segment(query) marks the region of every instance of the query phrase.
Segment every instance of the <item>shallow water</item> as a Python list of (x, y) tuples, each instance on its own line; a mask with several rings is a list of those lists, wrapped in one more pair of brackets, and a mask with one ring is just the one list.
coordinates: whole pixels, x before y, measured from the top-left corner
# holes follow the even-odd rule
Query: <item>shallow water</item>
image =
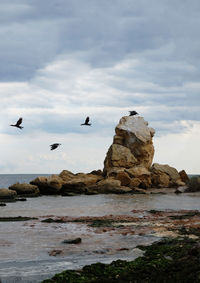
[(4, 217), (11, 216), (28, 216), (32, 217), (48, 215), (69, 216), (100, 216), (108, 214), (131, 214), (131, 210), (136, 209), (141, 209), (148, 210), (155, 209), (159, 210), (168, 209), (172, 209), (176, 210), (183, 209), (200, 209), (200, 194), (196, 193), (191, 194), (183, 194), (179, 195), (173, 194), (154, 194), (146, 195), (142, 194), (128, 195), (117, 195), (113, 194), (103, 195), (81, 195), (72, 197), (52, 196), (44, 196), (36, 198), (28, 198), (26, 202), (8, 203), (6, 207), (0, 207), (0, 216)]
[[(192, 210), (196, 209), (200, 210), (200, 194), (196, 193), (192, 194), (184, 194), (178, 195), (174, 194), (164, 195), (153, 194), (149, 195), (95, 195), (87, 196), (83, 195), (72, 197), (50, 196), (44, 196), (36, 198), (28, 198), (26, 202), (7, 203), (6, 207), (0, 207), (0, 217), (17, 216), (41, 217), (39, 220), (35, 220), (19, 222), (0, 222), (0, 278), (3, 283), (20, 282), (38, 282), (66, 269), (72, 269), (79, 268), (85, 265), (99, 261), (104, 262), (110, 262), (118, 258), (125, 259), (133, 259), (142, 254), (140, 250), (134, 248), (139, 244), (148, 244), (158, 239), (155, 235), (147, 235), (143, 236), (133, 235), (125, 235), (109, 232), (97, 234), (93, 228), (89, 227), (85, 224), (69, 223), (41, 223), (42, 216), (99, 216), (111, 214), (116, 215), (133, 215), (132, 209), (151, 210), (151, 209), (160, 210), (171, 209), (175, 210), (184, 209)], [(78, 245), (63, 245), (62, 240), (77, 237), (82, 237), (82, 243)], [(63, 253), (55, 257), (48, 254), (55, 249), (61, 249)], [(119, 247), (129, 248), (129, 251), (118, 251)]]

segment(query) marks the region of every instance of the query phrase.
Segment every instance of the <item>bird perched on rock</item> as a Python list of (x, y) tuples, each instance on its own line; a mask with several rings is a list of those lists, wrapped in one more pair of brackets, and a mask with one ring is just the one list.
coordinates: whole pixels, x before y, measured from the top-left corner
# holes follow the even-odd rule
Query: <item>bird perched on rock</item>
[(137, 114), (139, 114), (135, 111), (129, 111), (130, 115), (129, 113), (129, 116), (133, 116)]
[(51, 150), (53, 150), (57, 148), (57, 147), (61, 145), (62, 144), (56, 143), (51, 145), (50, 144)]
[(90, 118), (88, 117), (84, 120), (86, 121), (82, 124), (81, 125), (91, 126), (91, 123), (89, 123)]
[(20, 126), (22, 122), (23, 119), (22, 118), (18, 118), (20, 119), (15, 123), (17, 124), (11, 124), (10, 126), (16, 127), (20, 129), (24, 129), (22, 128), (24, 127)]

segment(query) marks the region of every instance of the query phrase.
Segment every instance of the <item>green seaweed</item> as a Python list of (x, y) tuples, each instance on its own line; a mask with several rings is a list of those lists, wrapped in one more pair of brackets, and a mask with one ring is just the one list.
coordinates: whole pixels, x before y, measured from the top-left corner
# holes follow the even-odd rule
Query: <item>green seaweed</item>
[(145, 251), (144, 256), (140, 257), (133, 261), (126, 261), (120, 260), (114, 261), (110, 264), (97, 263), (85, 266), (82, 270), (74, 271), (76, 270), (68, 270), (54, 276), (52, 279), (44, 280), (43, 283), (116, 283), (188, 283), (192, 282), (195, 283), (200, 282), (200, 247), (198, 241), (187, 238), (182, 239), (178, 238), (174, 239), (164, 239), (149, 246), (138, 246)]
[(176, 220), (180, 220), (190, 218), (194, 216), (200, 216), (200, 212), (196, 210), (197, 211), (188, 211), (187, 213), (180, 215), (173, 215), (169, 216), (170, 218)]

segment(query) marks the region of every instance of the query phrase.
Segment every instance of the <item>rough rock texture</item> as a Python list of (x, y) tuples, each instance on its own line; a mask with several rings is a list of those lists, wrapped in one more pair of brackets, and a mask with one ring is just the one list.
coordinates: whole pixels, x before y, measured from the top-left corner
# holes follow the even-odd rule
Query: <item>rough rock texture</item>
[(63, 170), (59, 175), (60, 178), (63, 179), (64, 183), (65, 182), (70, 180), (76, 175), (71, 172), (67, 170)]
[(182, 181), (186, 183), (189, 181), (189, 178), (186, 172), (184, 171), (186, 170), (181, 170), (179, 173), (181, 180)]
[(43, 194), (47, 195), (50, 194), (56, 194), (60, 193), (60, 191), (62, 187), (63, 183), (63, 179), (60, 177), (56, 175), (52, 175), (47, 177), (44, 176), (40, 176), (35, 179), (29, 183), (38, 187), (42, 195)]
[(165, 164), (165, 165), (154, 163), (151, 168), (152, 176), (152, 180), (153, 186), (160, 187), (178, 186), (182, 186), (186, 184), (185, 183), (181, 181), (180, 176), (178, 172), (175, 168)]
[(11, 200), (16, 198), (17, 194), (15, 191), (5, 188), (1, 188), (0, 191), (0, 200), (7, 199), (11, 199)]
[(95, 184), (103, 178), (101, 175), (89, 174), (79, 173), (75, 175), (72, 178), (67, 181), (64, 182), (62, 186), (61, 193), (64, 195), (69, 192), (76, 193), (84, 193), (87, 191), (87, 187), (95, 185)]
[(147, 189), (160, 189), (174, 187), (184, 187), (189, 178), (183, 169), (179, 174), (176, 169), (168, 165), (163, 165), (156, 163), (152, 164), (154, 154), (153, 137), (155, 133), (154, 129), (148, 126), (148, 122), (145, 121), (143, 117), (125, 116), (120, 119), (119, 123), (116, 127), (112, 145), (109, 148), (105, 158), (103, 171), (99, 170), (94, 170), (89, 173), (79, 173), (75, 174), (68, 170), (64, 170), (58, 175), (54, 175), (47, 177), (39, 177), (29, 183), (37, 186), (39, 189), (41, 194), (61, 194), (64, 196), (72, 196), (78, 194), (119, 193), (131, 193), (135, 192), (140, 193), (147, 193)]
[(130, 184), (131, 180), (130, 176), (128, 175), (129, 174), (123, 171), (121, 171), (117, 173), (116, 179), (120, 181), (122, 186), (128, 186)]
[(14, 191), (18, 194), (17, 195), (36, 196), (39, 195), (40, 192), (37, 186), (35, 185), (24, 183), (16, 183), (9, 187), (9, 189)]
[(115, 129), (116, 135), (114, 136), (113, 143), (110, 147), (107, 153), (104, 163), (104, 174), (107, 175), (115, 168), (124, 168), (128, 169), (139, 165), (149, 169), (151, 165), (153, 159), (154, 153), (154, 149), (152, 141), (152, 138), (155, 132), (154, 129), (148, 127), (148, 123), (142, 117), (126, 116), (121, 118), (118, 124)]

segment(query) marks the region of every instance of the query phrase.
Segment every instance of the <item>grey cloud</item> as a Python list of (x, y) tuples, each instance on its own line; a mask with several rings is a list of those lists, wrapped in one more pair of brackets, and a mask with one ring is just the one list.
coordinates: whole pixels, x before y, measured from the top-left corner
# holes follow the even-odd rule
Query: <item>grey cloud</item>
[[(114, 119), (119, 108), (126, 110), (130, 107), (141, 109), (141, 114), (158, 126), (160, 131), (179, 131), (182, 126), (173, 127), (175, 121), (184, 120), (199, 120), (199, 85), (193, 88), (187, 86), (199, 81), (200, 74), (199, 67), (199, 17), (197, 12), (200, 7), (199, 1), (184, 1), (176, 0), (171, 3), (164, 1), (135, 1), (125, 0), (122, 5), (120, 0), (114, 2), (106, 0), (98, 1), (77, 1), (52, 0), (47, 3), (43, 1), (26, 1), (3, 2), (3, 11), (0, 30), (0, 35), (3, 40), (0, 46), (0, 57), (1, 61), (0, 74), (1, 81), (29, 81), (30, 88), (25, 89), (20, 95), (20, 85), (15, 96), (9, 91), (9, 96), (3, 105), (8, 105), (10, 118), (20, 114), (34, 118), (34, 109), (36, 117), (36, 125), (31, 126), (49, 132), (64, 133), (66, 129), (70, 132), (80, 132), (79, 124), (82, 108), (86, 107), (95, 113), (96, 109), (102, 108), (97, 115), (96, 130), (102, 127), (100, 114), (105, 117), (105, 128), (110, 129), (113, 124), (104, 107), (110, 107)], [(67, 110), (78, 111), (77, 116), (70, 117), (63, 115), (56, 110), (66, 105)], [(119, 110), (120, 117), (124, 110)], [(11, 94), (13, 99), (9, 101)]]

